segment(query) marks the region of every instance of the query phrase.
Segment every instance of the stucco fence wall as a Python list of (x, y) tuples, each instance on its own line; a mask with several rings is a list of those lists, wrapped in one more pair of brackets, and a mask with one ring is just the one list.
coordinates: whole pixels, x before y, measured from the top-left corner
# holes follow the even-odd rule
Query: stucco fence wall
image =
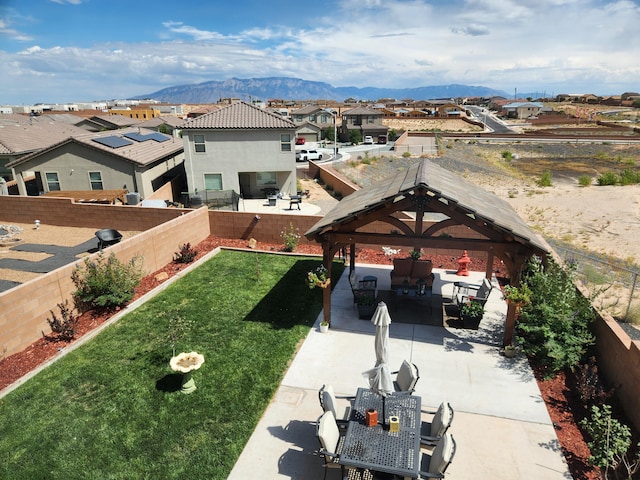
[[(58, 314), (56, 305), (68, 299), (72, 305), (72, 292), (76, 290), (71, 278), (72, 270), (85, 260), (79, 260), (48, 273), (0, 294), (0, 357), (7, 356), (22, 350), (41, 337), (42, 333), (51, 331), (46, 320), (51, 316), (51, 309)], [(166, 217), (166, 221), (104, 250), (105, 255), (115, 254), (121, 262), (127, 262), (135, 257), (141, 257), (143, 270), (148, 273), (158, 270), (173, 260), (173, 255), (179, 250), (179, 246), (185, 243), (197, 244), (209, 235), (210, 229), (207, 209), (202, 208), (187, 212), (174, 218)], [(139, 229), (145, 224), (151, 224), (158, 216), (157, 209), (137, 208), (139, 215), (134, 216), (139, 220), (135, 226), (124, 226), (112, 221), (106, 225), (128, 230)], [(72, 204), (86, 215), (88, 209), (98, 209), (99, 205), (86, 205)], [(12, 218), (2, 217), (3, 211), (0, 216), (5, 221), (24, 221), (24, 218)], [(82, 223), (82, 215), (77, 215), (75, 224)], [(88, 258), (96, 258), (97, 253)]]

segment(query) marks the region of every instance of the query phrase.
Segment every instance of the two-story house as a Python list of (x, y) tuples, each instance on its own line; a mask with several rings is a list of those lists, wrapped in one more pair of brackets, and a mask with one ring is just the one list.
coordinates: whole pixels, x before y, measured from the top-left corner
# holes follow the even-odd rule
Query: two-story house
[(355, 130), (361, 133), (361, 138), (368, 136), (376, 138), (380, 135), (388, 135), (388, 127), (383, 124), (384, 111), (376, 110), (363, 106), (359, 106), (342, 113), (342, 123), (340, 131), (340, 141), (349, 141), (349, 130)]
[(292, 111), (290, 115), (291, 119), (297, 126), (296, 135), (303, 138), (308, 142), (316, 142), (322, 140), (322, 131), (327, 127), (333, 127), (334, 115), (326, 110), (315, 105), (308, 105)]
[(295, 134), (296, 126), (293, 122), (273, 113), (244, 102), (240, 101), (215, 111), (195, 118), (180, 126), (183, 136), (188, 187), (190, 194), (205, 191), (233, 191), (242, 195), (246, 198), (263, 198), (276, 191), (287, 193), (296, 192)]

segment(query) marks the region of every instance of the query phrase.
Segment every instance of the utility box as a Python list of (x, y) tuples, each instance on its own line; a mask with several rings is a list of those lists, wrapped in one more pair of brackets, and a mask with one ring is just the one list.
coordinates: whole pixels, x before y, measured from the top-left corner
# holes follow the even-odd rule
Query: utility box
[(127, 193), (125, 196), (127, 205), (138, 205), (140, 202), (140, 194), (137, 192), (133, 192), (131, 193)]

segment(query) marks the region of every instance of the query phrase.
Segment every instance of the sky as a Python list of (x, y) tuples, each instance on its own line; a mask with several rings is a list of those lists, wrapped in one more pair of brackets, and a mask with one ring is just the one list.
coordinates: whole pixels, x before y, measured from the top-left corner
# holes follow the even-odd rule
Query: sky
[(0, 0), (0, 105), (21, 105), (121, 99), (151, 93), (166, 87), (237, 78), (291, 77), (327, 83), (335, 87), (409, 88), (438, 85), (463, 84), (489, 87), (509, 93), (530, 92), (548, 96), (563, 93), (590, 93), (608, 95), (640, 91), (640, 0), (318, 0), (310, 2), (279, 0), (192, 0), (181, 1), (150, 0)]

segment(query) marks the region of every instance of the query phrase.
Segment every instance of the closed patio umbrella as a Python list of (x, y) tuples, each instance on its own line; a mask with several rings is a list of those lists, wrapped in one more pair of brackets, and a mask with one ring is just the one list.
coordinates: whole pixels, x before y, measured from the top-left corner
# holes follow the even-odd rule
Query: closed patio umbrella
[(391, 322), (387, 306), (383, 301), (379, 303), (370, 321), (376, 325), (375, 342), (376, 364), (374, 368), (363, 373), (369, 380), (370, 389), (375, 393), (381, 396), (383, 401), (382, 424), (385, 425), (386, 419), (385, 402), (386, 404), (386, 396), (394, 392), (393, 381), (388, 363), (388, 353), (389, 325)]

